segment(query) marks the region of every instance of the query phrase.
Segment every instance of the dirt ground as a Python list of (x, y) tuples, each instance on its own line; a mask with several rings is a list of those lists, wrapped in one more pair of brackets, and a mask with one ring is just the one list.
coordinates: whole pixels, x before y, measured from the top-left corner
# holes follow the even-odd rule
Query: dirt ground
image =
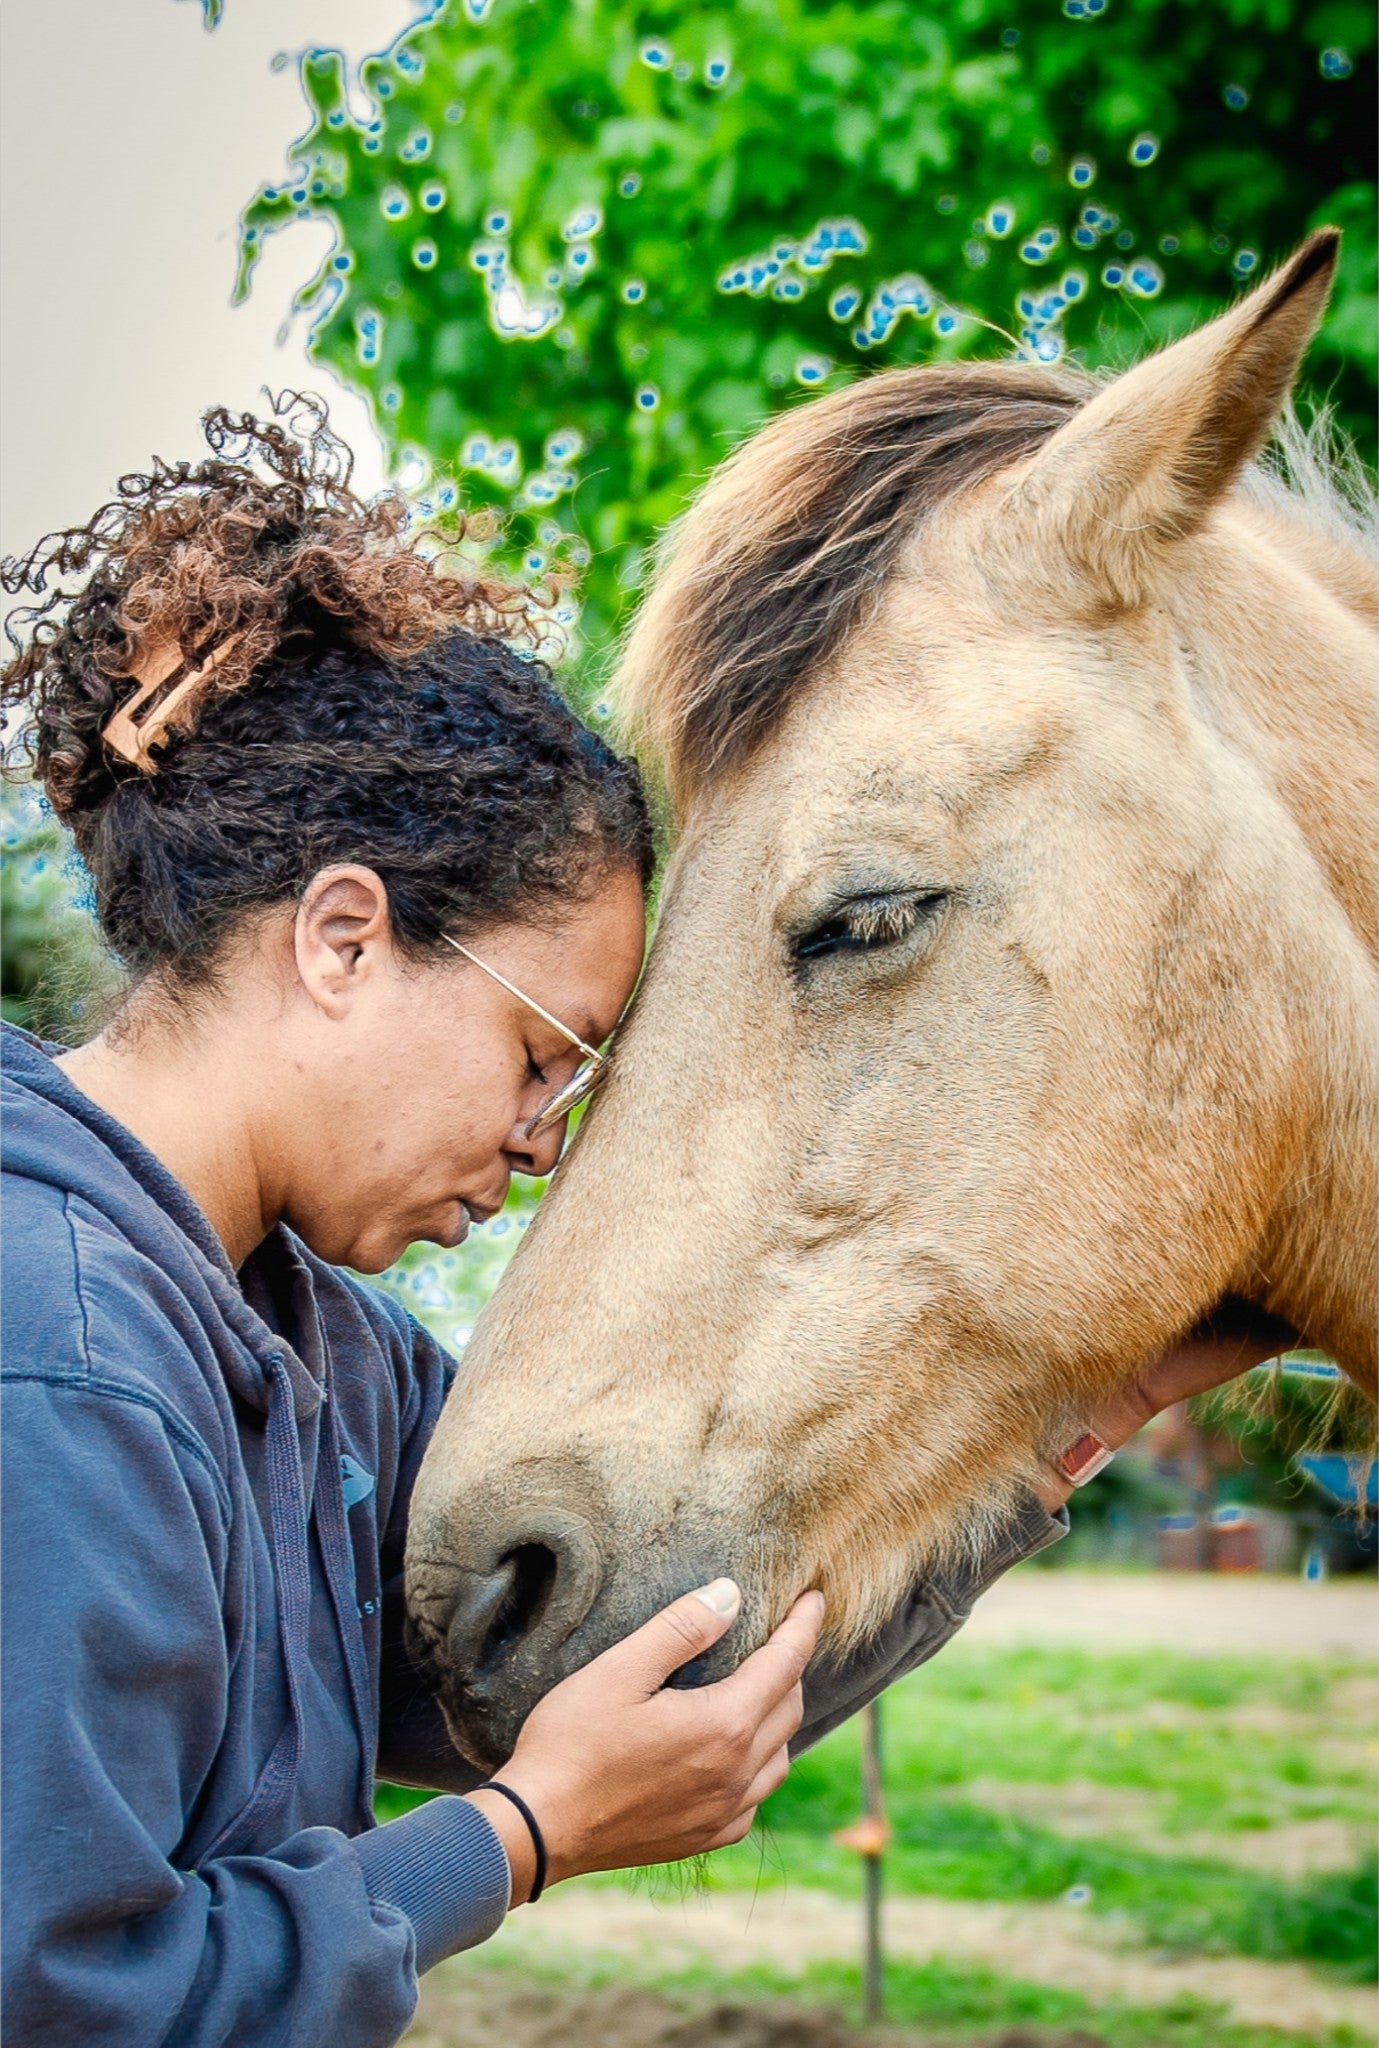
[(1113, 1787), (1077, 1779), (1052, 1786), (989, 1778), (970, 1778), (959, 1790), (959, 1797), (988, 1811), (1009, 1814), (1074, 1839), (1099, 1839), (1109, 1834), (1134, 1840), (1140, 1849), (1155, 1854), (1199, 1856), (1293, 1881), (1323, 1871), (1350, 1869), (1366, 1852), (1374, 1839), (1374, 1826), (1321, 1817), (1236, 1832), (1199, 1830), (1171, 1834), (1156, 1826), (1158, 1804), (1151, 1792), (1139, 1787)]
[[(560, 2048), (927, 2048), (932, 2037), (908, 2028), (852, 2028), (836, 2015), (812, 2011), (785, 2001), (696, 2003), (674, 2000), (649, 1990), (621, 1989), (569, 1992), (515, 1987), (509, 1977), (479, 1972), (437, 1983), (444, 1971), (427, 1980), (421, 2017), (405, 2039), (412, 2048)], [(1005, 2029), (972, 2043), (970, 2048), (1103, 2048), (1102, 2037), (1085, 2031), (1020, 2027)]]
[(1003, 1645), (1060, 1643), (1104, 1652), (1160, 1647), (1185, 1655), (1230, 1656), (1323, 1657), (1373, 1661), (1379, 1651), (1379, 1607), (1373, 1579), (1363, 1577), (1307, 1584), (1298, 1577), (1196, 1573), (1110, 1573), (1034, 1568), (1010, 1572), (980, 1599), (964, 1632), (965, 1640)]

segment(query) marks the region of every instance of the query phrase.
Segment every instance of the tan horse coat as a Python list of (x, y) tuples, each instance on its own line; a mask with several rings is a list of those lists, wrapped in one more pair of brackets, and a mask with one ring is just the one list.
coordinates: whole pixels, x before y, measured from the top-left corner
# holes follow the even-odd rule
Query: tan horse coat
[(1105, 1388), (1233, 1294), (1283, 1315), (1372, 1390), (1376, 1365), (1376, 589), (1361, 537), (1242, 473), (1269, 433), (1323, 305), (1336, 243), (1327, 231), (1226, 316), (1102, 388), (1033, 367), (978, 365), (877, 376), (780, 418), (724, 466), (681, 525), (627, 650), (623, 690), (636, 727), (663, 767), (681, 821), (651, 965), (600, 1101), (481, 1325), (418, 1484), (409, 1585), (417, 1623), (444, 1665), (457, 1573), (518, 1572), (510, 1559), (550, 1555), (492, 1680), (512, 1714), (683, 1586), (729, 1571), (747, 1594), (731, 1654), (749, 1650), (804, 1585), (822, 1585), (836, 1641), (861, 1637), (938, 1550), (981, 1540)]

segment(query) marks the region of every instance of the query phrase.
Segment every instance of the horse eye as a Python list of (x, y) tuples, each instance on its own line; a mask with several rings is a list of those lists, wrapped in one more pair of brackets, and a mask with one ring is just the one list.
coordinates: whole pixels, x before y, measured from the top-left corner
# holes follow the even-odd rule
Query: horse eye
[(802, 962), (844, 952), (875, 951), (908, 938), (922, 921), (935, 915), (947, 900), (945, 892), (917, 892), (904, 894), (868, 894), (854, 898), (821, 924), (793, 938), (790, 945), (792, 962)]

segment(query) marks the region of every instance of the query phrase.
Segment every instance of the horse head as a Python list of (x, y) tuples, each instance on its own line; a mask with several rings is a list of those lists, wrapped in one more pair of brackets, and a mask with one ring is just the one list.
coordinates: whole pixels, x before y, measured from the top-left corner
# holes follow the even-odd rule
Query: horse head
[(823, 1587), (833, 1648), (865, 1638), (936, 1555), (983, 1539), (1106, 1388), (1234, 1294), (1284, 1317), (1372, 1387), (1375, 1253), (1375, 586), (1358, 534), (1255, 467), (1321, 313), (1338, 240), (1323, 230), (1253, 296), (1111, 382), (1018, 363), (935, 366), (875, 375), (778, 418), (723, 465), (673, 535), (623, 659), (622, 697), (679, 817), (652, 958), (599, 1100), (477, 1330), (419, 1479), (412, 1515), (408, 1597), (459, 1746), (492, 1766), (541, 1692), (690, 1585), (729, 1572), (744, 1586), (744, 1616), (704, 1667), (712, 1676), (754, 1647), (804, 1586)]

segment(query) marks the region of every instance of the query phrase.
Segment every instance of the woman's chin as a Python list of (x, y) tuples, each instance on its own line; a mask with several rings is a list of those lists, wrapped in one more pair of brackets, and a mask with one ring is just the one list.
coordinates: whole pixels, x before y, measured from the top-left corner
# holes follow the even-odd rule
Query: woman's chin
[(356, 1238), (342, 1254), (325, 1254), (329, 1263), (344, 1266), (363, 1275), (372, 1276), (383, 1273), (398, 1263), (410, 1246), (426, 1233), (418, 1231), (407, 1232), (403, 1227), (385, 1231), (376, 1226)]
[(372, 1277), (383, 1273), (396, 1264), (408, 1247), (406, 1243), (398, 1243), (395, 1248), (383, 1249), (372, 1239), (351, 1248), (345, 1256), (328, 1259), (328, 1263), (344, 1267), (361, 1275)]
[(452, 1250), (464, 1242), (472, 1221), (465, 1205), (454, 1201), (426, 1217), (387, 1223), (376, 1217), (347, 1243), (326, 1245), (307, 1239), (312, 1249), (329, 1263), (344, 1266), (365, 1275), (381, 1274), (396, 1264), (413, 1244), (428, 1243)]
[(438, 1227), (423, 1233), (427, 1241), (435, 1243), (444, 1249), (455, 1249), (464, 1242), (469, 1233), (472, 1218), (464, 1203), (457, 1201), (448, 1206), (443, 1216), (438, 1219)]

